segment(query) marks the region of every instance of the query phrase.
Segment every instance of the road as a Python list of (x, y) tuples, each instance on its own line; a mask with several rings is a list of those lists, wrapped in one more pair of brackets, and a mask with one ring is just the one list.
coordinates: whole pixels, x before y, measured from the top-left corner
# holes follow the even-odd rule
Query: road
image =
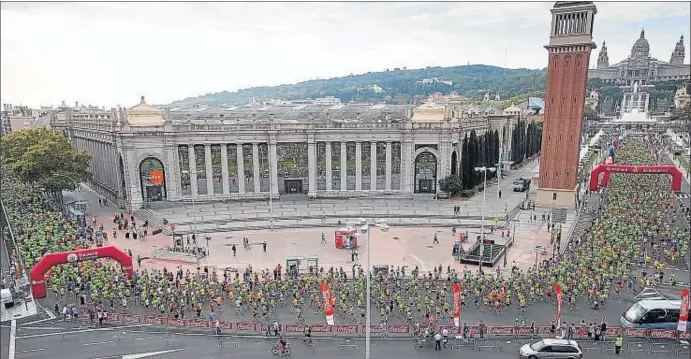
[[(188, 334), (171, 337), (163, 333), (153, 333), (134, 328), (126, 328), (135, 332), (85, 329), (78, 333), (63, 337), (58, 330), (49, 330), (25, 329), (19, 328), (17, 342), (16, 359), (43, 359), (47, 357), (54, 359), (127, 359), (136, 357), (126, 355), (171, 351), (151, 356), (163, 359), (216, 358), (240, 357), (245, 358), (271, 358), (270, 347), (276, 341), (267, 339), (235, 338), (220, 339), (212, 336), (192, 335)], [(495, 359), (516, 358), (518, 349), (523, 344), (532, 342), (528, 339), (517, 339), (501, 340), (499, 344), (503, 351), (485, 350), (479, 352), (470, 348), (450, 349), (435, 352), (430, 349), (414, 349), (410, 339), (395, 339), (383, 340), (375, 338), (372, 342), (371, 351), (372, 357), (379, 359), (410, 358), (472, 358)], [(339, 341), (331, 339), (315, 340), (315, 345), (311, 347), (304, 346), (299, 340), (288, 340), (292, 345), (292, 358), (318, 357), (339, 358), (360, 358), (364, 356), (364, 339), (357, 339), (357, 348), (338, 348)], [(598, 350), (587, 353), (586, 357), (590, 359), (616, 357)], [(580, 345), (584, 348), (596, 346), (591, 342), (582, 341)], [(645, 353), (633, 353), (632, 358), (645, 358)], [(226, 344), (219, 348), (220, 340)], [(230, 343), (237, 342), (237, 348)]]

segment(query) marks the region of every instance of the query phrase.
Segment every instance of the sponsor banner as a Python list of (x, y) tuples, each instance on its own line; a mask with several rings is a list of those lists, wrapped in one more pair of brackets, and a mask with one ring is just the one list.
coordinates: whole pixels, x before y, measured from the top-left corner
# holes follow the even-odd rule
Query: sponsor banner
[(142, 316), (138, 315), (127, 314), (123, 314), (122, 317), (122, 323), (125, 324), (138, 324), (142, 322)]
[(535, 326), (532, 330), (529, 326), (527, 327), (516, 327), (515, 330), (515, 334), (518, 336), (524, 336), (539, 335), (540, 330), (539, 326)]
[(616, 336), (620, 334), (621, 333), (621, 329), (617, 327), (612, 327), (614, 328), (608, 328), (606, 332), (606, 336)]
[[(268, 329), (266, 325), (267, 324), (256, 324), (254, 328), (255, 329), (247, 329), (250, 330), (254, 330), (263, 332), (267, 332), (269, 328), (272, 333), (273, 333), (273, 325), (272, 323)], [(284, 328), (285, 329), (283, 324), (279, 324), (279, 332), (284, 332)]]
[(220, 328), (222, 329), (231, 330), (233, 329), (233, 324), (232, 322), (220, 321), (218, 323)]
[(687, 331), (687, 325), (689, 314), (689, 306), (690, 308), (689, 299), (690, 294), (689, 289), (685, 288), (682, 291), (682, 297), (680, 311), (679, 320), (677, 328), (678, 331)]
[(324, 307), (324, 312), (326, 319), (327, 324), (334, 325), (334, 312), (333, 301), (328, 283), (322, 282), (320, 286), (321, 288), (322, 296)]
[[(237, 331), (256, 331), (256, 327), (255, 323), (249, 322), (238, 322), (235, 327)], [(265, 327), (267, 326), (263, 325), (261, 327), (263, 331), (266, 331)]]
[(121, 315), (117, 313), (108, 313), (104, 320), (107, 323), (116, 323), (120, 322)]
[[(333, 332), (333, 326), (321, 324), (312, 325), (312, 334), (322, 334), (327, 333), (329, 334)], [(284, 327), (286, 333), (300, 333), (304, 331), (306, 324), (286, 324)]]
[(560, 285), (559, 284), (555, 284), (555, 288), (557, 303), (557, 324), (561, 324), (562, 310), (562, 305), (563, 301), (562, 296), (562, 290)]
[[(370, 328), (370, 333), (380, 334), (381, 332), (381, 327), (378, 325), (371, 325)], [(366, 330), (367, 326), (365, 325), (361, 325), (361, 331), (364, 335), (366, 332)]]
[[(463, 327), (455, 327), (455, 325), (443, 325), (439, 327), (440, 331), (444, 329), (447, 329), (450, 335), (462, 335), (463, 333)], [(479, 326), (471, 326), (469, 327), (468, 328), (468, 336), (470, 337), (474, 337), (479, 335)]]
[[(540, 326), (540, 334), (544, 336), (548, 336), (552, 335), (551, 326), (551, 325)], [(556, 334), (556, 330), (555, 328), (555, 332)]]
[(676, 333), (676, 331), (674, 330), (654, 329), (650, 329), (650, 330), (649, 334), (651, 339), (675, 339)]
[(691, 332), (689, 331), (685, 331), (683, 332), (679, 332), (679, 339), (688, 340), (690, 340), (691, 338)]
[(165, 318), (153, 316), (145, 316), (144, 319), (144, 324), (152, 325), (163, 326), (167, 323), (166, 322)]
[(452, 287), (453, 297), (453, 317), (455, 327), (460, 327), (461, 310), (461, 294), (460, 287), (458, 283), (454, 283)]
[(186, 327), (187, 325), (187, 320), (182, 319), (168, 318), (167, 321), (167, 326), (172, 327)]
[(211, 325), (210, 321), (206, 320), (189, 320), (188, 322), (188, 326), (191, 328), (202, 328), (207, 329), (211, 327)]
[(388, 325), (387, 329), (389, 334), (406, 334), (410, 333), (410, 329), (408, 325)]
[(643, 338), (647, 338), (648, 336), (648, 330), (643, 328), (629, 328), (623, 327), (621, 331), (622, 336), (632, 337)]
[(512, 326), (497, 326), (495, 325), (490, 327), (490, 331), (489, 334), (493, 336), (514, 336), (515, 334), (515, 328)]
[(357, 334), (358, 332), (358, 326), (356, 325), (336, 325), (335, 328), (335, 333), (338, 334), (344, 334), (348, 335), (353, 334)]

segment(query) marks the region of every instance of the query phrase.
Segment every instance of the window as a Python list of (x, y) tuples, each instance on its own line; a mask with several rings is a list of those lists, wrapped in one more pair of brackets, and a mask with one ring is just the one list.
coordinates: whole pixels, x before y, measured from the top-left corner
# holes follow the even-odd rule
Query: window
[(557, 200), (557, 193), (553, 193), (553, 200)]
[(666, 311), (662, 309), (654, 309), (647, 312), (641, 321), (643, 323), (655, 323), (664, 322), (665, 320), (666, 315)]
[(675, 323), (679, 321), (680, 312), (677, 310), (671, 309), (673, 310), (668, 310), (665, 318), (665, 322), (668, 322)]

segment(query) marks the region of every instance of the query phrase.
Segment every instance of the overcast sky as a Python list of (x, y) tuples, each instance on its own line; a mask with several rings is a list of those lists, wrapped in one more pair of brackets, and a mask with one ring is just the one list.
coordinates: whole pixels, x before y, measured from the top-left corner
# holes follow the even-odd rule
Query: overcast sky
[[(470, 63), (503, 66), (508, 52), (507, 67), (544, 68), (548, 54), (543, 47), (548, 41), (551, 3), (185, 3), (2, 3), (1, 14), (1, 94), (3, 103), (37, 105), (58, 105), (61, 100), (109, 107), (114, 105), (133, 106), (143, 94), (151, 103), (160, 104), (205, 93), (264, 85), (273, 85), (400, 67), (417, 68), (430, 65), (450, 66)], [(596, 3), (598, 8), (593, 35), (599, 47), (606, 40), (611, 64), (625, 59), (644, 26), (653, 57), (667, 62), (682, 33), (686, 43), (686, 63), (689, 63), (690, 11), (688, 2)], [(592, 53), (591, 68), (597, 60), (598, 49)]]

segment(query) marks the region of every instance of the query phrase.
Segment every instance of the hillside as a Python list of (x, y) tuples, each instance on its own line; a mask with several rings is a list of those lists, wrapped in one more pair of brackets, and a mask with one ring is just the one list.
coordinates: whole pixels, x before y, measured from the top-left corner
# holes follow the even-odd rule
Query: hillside
[[(414, 103), (427, 98), (428, 94), (436, 91), (447, 94), (454, 90), (460, 95), (475, 99), (482, 99), (486, 90), (491, 91), (493, 97), (498, 90), (503, 100), (519, 95), (542, 96), (545, 90), (546, 70), (511, 69), (482, 65), (469, 65), (450, 67), (432, 67), (424, 69), (400, 69), (319, 80), (311, 80), (295, 84), (270, 87), (258, 87), (229, 92), (211, 93), (174, 102), (170, 106), (181, 106), (197, 104), (215, 105), (226, 104), (240, 104), (248, 102), (253, 98), (267, 98), (291, 100), (332, 96), (340, 98), (342, 102), (357, 101), (400, 103)], [(434, 78), (445, 81), (451, 81), (452, 85), (438, 82), (427, 84), (417, 83), (421, 80)], [(377, 85), (382, 91), (372, 87)]]

